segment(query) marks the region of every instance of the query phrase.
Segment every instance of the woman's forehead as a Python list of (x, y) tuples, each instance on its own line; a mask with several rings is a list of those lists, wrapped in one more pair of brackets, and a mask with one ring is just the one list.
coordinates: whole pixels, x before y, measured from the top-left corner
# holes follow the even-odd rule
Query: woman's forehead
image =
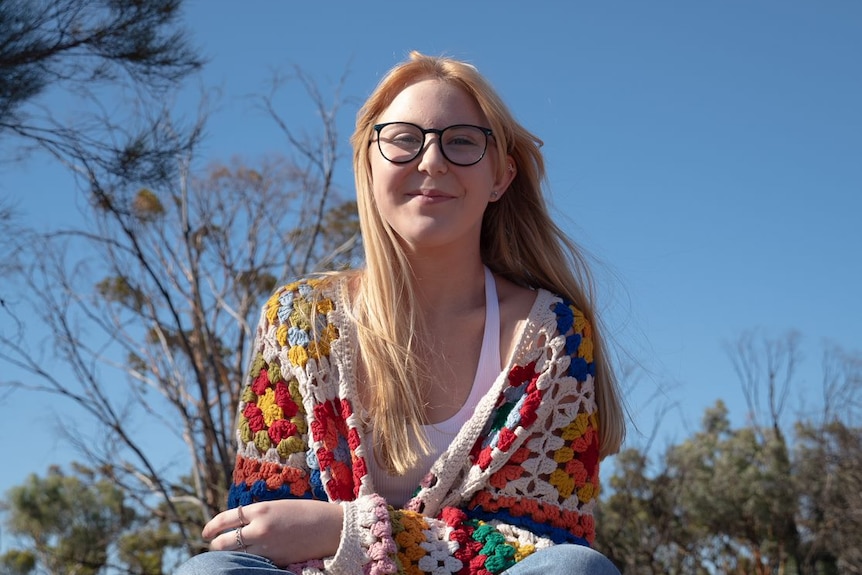
[[(409, 84), (398, 93), (380, 115), (379, 122), (394, 121), (406, 121), (416, 123), (424, 127), (444, 127), (449, 125), (463, 123), (470, 124), (485, 123), (484, 116), (474, 98), (462, 87), (454, 83), (436, 79), (425, 79)], [(444, 126), (430, 125), (444, 122)]]

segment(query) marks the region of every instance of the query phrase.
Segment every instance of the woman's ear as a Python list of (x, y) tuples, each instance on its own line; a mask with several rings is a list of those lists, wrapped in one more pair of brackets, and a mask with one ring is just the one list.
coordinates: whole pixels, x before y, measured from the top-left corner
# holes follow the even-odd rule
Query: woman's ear
[(491, 201), (498, 201), (508, 189), (510, 185), (517, 173), (517, 168), (513, 159), (511, 156), (507, 155), (505, 159), (505, 168), (502, 172), (502, 175), (496, 179), (491, 191)]

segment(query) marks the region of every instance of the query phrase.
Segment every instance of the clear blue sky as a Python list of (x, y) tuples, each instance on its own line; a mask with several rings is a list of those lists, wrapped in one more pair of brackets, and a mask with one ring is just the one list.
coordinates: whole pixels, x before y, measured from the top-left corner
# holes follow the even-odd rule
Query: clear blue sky
[[(698, 425), (703, 409), (723, 397), (735, 422), (745, 421), (745, 404), (723, 345), (746, 329), (761, 328), (774, 335), (792, 328), (801, 332), (806, 356), (792, 405), (819, 386), (819, 344), (828, 338), (848, 349), (862, 350), (862, 1), (732, 0), (717, 2), (642, 0), (623, 2), (434, 1), (421, 3), (191, 0), (187, 17), (196, 39), (211, 59), (201, 83), (220, 86), (224, 93), (209, 127), (204, 161), (225, 160), (238, 154), (251, 161), (286, 145), (272, 123), (251, 107), (246, 95), (263, 92), (272, 69), (298, 64), (318, 82), (325, 95), (347, 71), (343, 95), (359, 101), (369, 93), (383, 73), (412, 49), (468, 59), (490, 78), (522, 123), (545, 141), (551, 199), (566, 230), (604, 263), (599, 271), (610, 332), (648, 371), (629, 398), (635, 422), (648, 429), (655, 406), (644, 399), (659, 387), (679, 406), (662, 425), (662, 436), (677, 441)], [(50, 419), (63, 416), (63, 404), (17, 394), (0, 400), (0, 434), (7, 439), (0, 475), (0, 491), (73, 456), (54, 437)], [(45, 227), (76, 217), (74, 191), (68, 177), (45, 157), (35, 156), (23, 165), (0, 165), (0, 194), (17, 198), (27, 217)], [(310, 104), (298, 88), (280, 93), (283, 115), (313, 129)], [(345, 154), (356, 105), (346, 105), (339, 120)], [(193, 116), (197, 102), (191, 93), (176, 104)], [(338, 179), (345, 190), (353, 184), (346, 160)]]

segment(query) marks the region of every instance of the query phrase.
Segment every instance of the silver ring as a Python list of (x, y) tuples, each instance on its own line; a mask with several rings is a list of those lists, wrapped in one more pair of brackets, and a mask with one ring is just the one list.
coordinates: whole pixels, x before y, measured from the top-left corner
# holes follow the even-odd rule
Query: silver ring
[(242, 507), (240, 504), (237, 508), (238, 518), (240, 523), (240, 527), (242, 527), (248, 525), (248, 523), (245, 519), (243, 514)]
[(235, 530), (235, 538), (238, 550), (244, 551), (247, 549), (247, 545), (244, 543), (242, 535), (241, 530), (243, 526), (241, 526)]

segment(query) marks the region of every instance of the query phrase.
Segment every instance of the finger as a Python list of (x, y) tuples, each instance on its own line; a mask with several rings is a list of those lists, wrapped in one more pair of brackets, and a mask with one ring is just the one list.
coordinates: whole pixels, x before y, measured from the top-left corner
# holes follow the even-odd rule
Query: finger
[(209, 521), (204, 527), (202, 534), (203, 538), (207, 540), (214, 540), (220, 534), (229, 530), (233, 530), (240, 527), (236, 511), (234, 510), (229, 510), (218, 514)]
[(223, 550), (232, 550), (235, 545), (235, 535), (233, 530), (229, 531), (226, 531), (213, 538), (210, 544), (210, 549), (218, 551)]
[(209, 539), (215, 537), (219, 534), (228, 530), (232, 530), (249, 525), (250, 521), (247, 509), (240, 504), (236, 508), (227, 510), (216, 515), (204, 528), (202, 532), (203, 539)]
[(245, 530), (236, 529), (232, 529), (221, 533), (210, 542), (210, 549), (220, 551), (245, 551), (249, 546), (248, 535)]

